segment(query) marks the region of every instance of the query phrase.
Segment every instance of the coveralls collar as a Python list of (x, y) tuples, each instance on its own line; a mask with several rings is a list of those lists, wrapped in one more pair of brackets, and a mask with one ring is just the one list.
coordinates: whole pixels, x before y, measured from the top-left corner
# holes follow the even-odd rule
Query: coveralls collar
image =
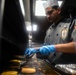
[(57, 26), (59, 22), (62, 22), (60, 21), (64, 18), (62, 16), (57, 23), (51, 23), (53, 24), (50, 26), (55, 27)]

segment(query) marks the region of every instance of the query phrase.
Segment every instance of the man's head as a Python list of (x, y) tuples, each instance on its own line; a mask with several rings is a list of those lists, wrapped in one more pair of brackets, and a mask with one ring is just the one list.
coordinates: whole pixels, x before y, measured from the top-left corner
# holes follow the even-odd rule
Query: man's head
[(46, 15), (49, 21), (49, 22), (53, 22), (56, 23), (60, 17), (60, 13), (61, 11), (58, 4), (57, 0), (47, 0), (47, 1), (44, 5)]

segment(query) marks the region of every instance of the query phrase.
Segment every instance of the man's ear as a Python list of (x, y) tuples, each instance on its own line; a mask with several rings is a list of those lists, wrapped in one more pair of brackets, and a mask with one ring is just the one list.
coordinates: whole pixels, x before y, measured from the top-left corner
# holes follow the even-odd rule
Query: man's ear
[(57, 10), (59, 15), (61, 13), (61, 9), (59, 8)]

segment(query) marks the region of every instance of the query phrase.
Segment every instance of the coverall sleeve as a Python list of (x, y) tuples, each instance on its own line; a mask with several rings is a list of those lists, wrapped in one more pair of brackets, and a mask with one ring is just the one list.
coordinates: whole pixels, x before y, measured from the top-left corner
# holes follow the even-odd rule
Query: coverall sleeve
[(75, 21), (74, 25), (75, 23), (74, 28), (72, 32), (72, 38), (75, 43), (76, 41), (76, 19), (73, 21)]
[(76, 19), (73, 21), (75, 21), (74, 30), (73, 28), (72, 37), (74, 43), (75, 41), (75, 50), (76, 48)]

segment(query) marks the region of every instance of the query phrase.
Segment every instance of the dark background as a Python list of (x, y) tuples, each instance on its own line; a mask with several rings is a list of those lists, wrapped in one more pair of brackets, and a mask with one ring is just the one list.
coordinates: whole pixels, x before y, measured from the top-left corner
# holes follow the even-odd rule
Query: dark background
[[(47, 20), (46, 16), (35, 16), (34, 14), (35, 8), (32, 7), (35, 5), (35, 0), (30, 0), (31, 8), (31, 19), (32, 23), (36, 23), (38, 26), (38, 31), (34, 32), (33, 33), (33, 41), (34, 41), (38, 42), (43, 43), (46, 32), (46, 31), (50, 25), (50, 24)], [(71, 13), (73, 18), (75, 18), (76, 16), (76, 0), (61, 0), (59, 1), (64, 1), (64, 3), (61, 8), (62, 12), (61, 13), (66, 17), (70, 17), (70, 13)]]
[[(24, 55), (24, 53), (28, 45), (28, 34), (25, 28), (25, 20), (22, 14), (19, 2), (19, 0), (0, 0), (0, 72), (1, 72), (7, 68), (8, 64), (8, 63), (12, 58), (13, 60), (14, 55)], [(30, 6), (31, 10), (30, 8), (31, 13), (30, 11), (31, 17), (31, 22), (32, 24), (35, 23), (38, 25), (38, 31), (34, 32), (32, 32), (33, 38), (33, 42), (42, 43), (43, 43), (46, 32), (46, 31), (50, 25), (51, 24), (47, 21), (46, 17), (44, 17), (38, 16), (40, 17), (35, 16), (33, 10), (34, 10), (33, 5), (35, 4), (35, 0), (30, 0)], [(65, 4), (64, 2), (62, 9), (62, 13), (65, 17), (69, 17), (69, 13), (71, 13), (73, 18), (76, 18), (76, 0), (65, 0)], [(4, 5), (4, 8), (1, 6)], [(2, 5), (2, 1), (4, 1), (3, 3)]]

